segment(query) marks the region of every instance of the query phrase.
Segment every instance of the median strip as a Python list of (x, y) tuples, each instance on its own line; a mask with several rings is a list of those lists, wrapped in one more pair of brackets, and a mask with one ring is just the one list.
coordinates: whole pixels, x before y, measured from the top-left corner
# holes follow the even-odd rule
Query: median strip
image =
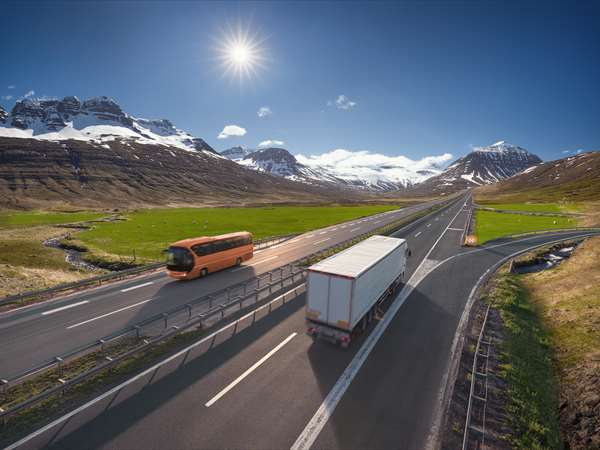
[(226, 394), (244, 379), (260, 366), (298, 334), (294, 332), (269, 352), (253, 365), (232, 382), (205, 404), (207, 408), (211, 406)]

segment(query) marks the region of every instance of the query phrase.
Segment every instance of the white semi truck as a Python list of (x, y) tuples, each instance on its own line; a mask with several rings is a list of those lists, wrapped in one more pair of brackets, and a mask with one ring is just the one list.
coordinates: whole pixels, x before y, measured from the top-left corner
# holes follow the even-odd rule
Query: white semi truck
[(391, 295), (402, 281), (406, 265), (406, 259), (410, 254), (406, 240), (378, 235), (369, 238), (341, 252), (312, 265), (308, 270), (306, 319), (308, 334), (316, 338), (323, 338), (347, 347), (351, 340), (353, 333), (365, 328), (372, 319), (378, 306)]

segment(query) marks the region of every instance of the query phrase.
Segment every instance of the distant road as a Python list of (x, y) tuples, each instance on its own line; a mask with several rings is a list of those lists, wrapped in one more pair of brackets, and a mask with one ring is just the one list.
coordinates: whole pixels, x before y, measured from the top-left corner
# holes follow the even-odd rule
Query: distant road
[(286, 242), (257, 252), (255, 257), (242, 266), (212, 274), (205, 278), (184, 282), (175, 281), (162, 272), (145, 275), (123, 282), (112, 283), (102, 287), (77, 293), (58, 300), (35, 305), (24, 309), (0, 314), (0, 378), (8, 378), (27, 369), (80, 346), (97, 340), (127, 326), (214, 292), (264, 273), (322, 249), (380, 227), (428, 208), (442, 200), (437, 200), (404, 208), (388, 213), (379, 214), (308, 232)]
[(493, 242), (478, 249), (460, 248), (460, 237), (470, 205), (461, 202), (398, 234), (407, 239), (413, 252), (407, 268), (410, 279), (382, 320), (345, 350), (320, 341), (314, 342), (305, 332), (303, 297), (294, 300), (204, 355), (191, 360), (154, 383), (148, 377), (88, 409), (80, 415), (26, 442), (24, 449), (51, 445), (56, 449), (91, 448), (197, 449), (202, 448), (388, 448), (420, 449), (425, 447), (438, 414), (456, 330), (473, 286), (486, 270), (505, 257), (534, 246), (559, 239), (583, 236), (583, 232), (561, 232)]

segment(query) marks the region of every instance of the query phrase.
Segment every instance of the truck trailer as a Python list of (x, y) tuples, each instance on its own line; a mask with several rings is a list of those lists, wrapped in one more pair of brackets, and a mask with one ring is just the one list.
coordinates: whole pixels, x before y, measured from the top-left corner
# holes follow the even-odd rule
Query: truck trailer
[(321, 338), (339, 344), (343, 347), (348, 346), (354, 333), (365, 329), (374, 316), (377, 308), (394, 293), (403, 279), (407, 258), (410, 254), (406, 240), (397, 238), (375, 235), (341, 252), (308, 267), (306, 317), (308, 334), (315, 338)]

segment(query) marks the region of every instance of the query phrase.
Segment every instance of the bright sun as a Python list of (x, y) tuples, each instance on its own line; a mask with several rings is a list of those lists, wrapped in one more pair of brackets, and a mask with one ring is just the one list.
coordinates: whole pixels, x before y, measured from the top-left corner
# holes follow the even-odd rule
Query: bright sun
[(219, 59), (227, 75), (232, 75), (240, 79), (249, 78), (257, 73), (258, 69), (263, 67), (265, 60), (264, 50), (262, 46), (263, 41), (256, 35), (251, 35), (248, 30), (239, 26), (235, 29), (231, 29), (226, 33), (224, 33), (218, 46), (218, 51)]

